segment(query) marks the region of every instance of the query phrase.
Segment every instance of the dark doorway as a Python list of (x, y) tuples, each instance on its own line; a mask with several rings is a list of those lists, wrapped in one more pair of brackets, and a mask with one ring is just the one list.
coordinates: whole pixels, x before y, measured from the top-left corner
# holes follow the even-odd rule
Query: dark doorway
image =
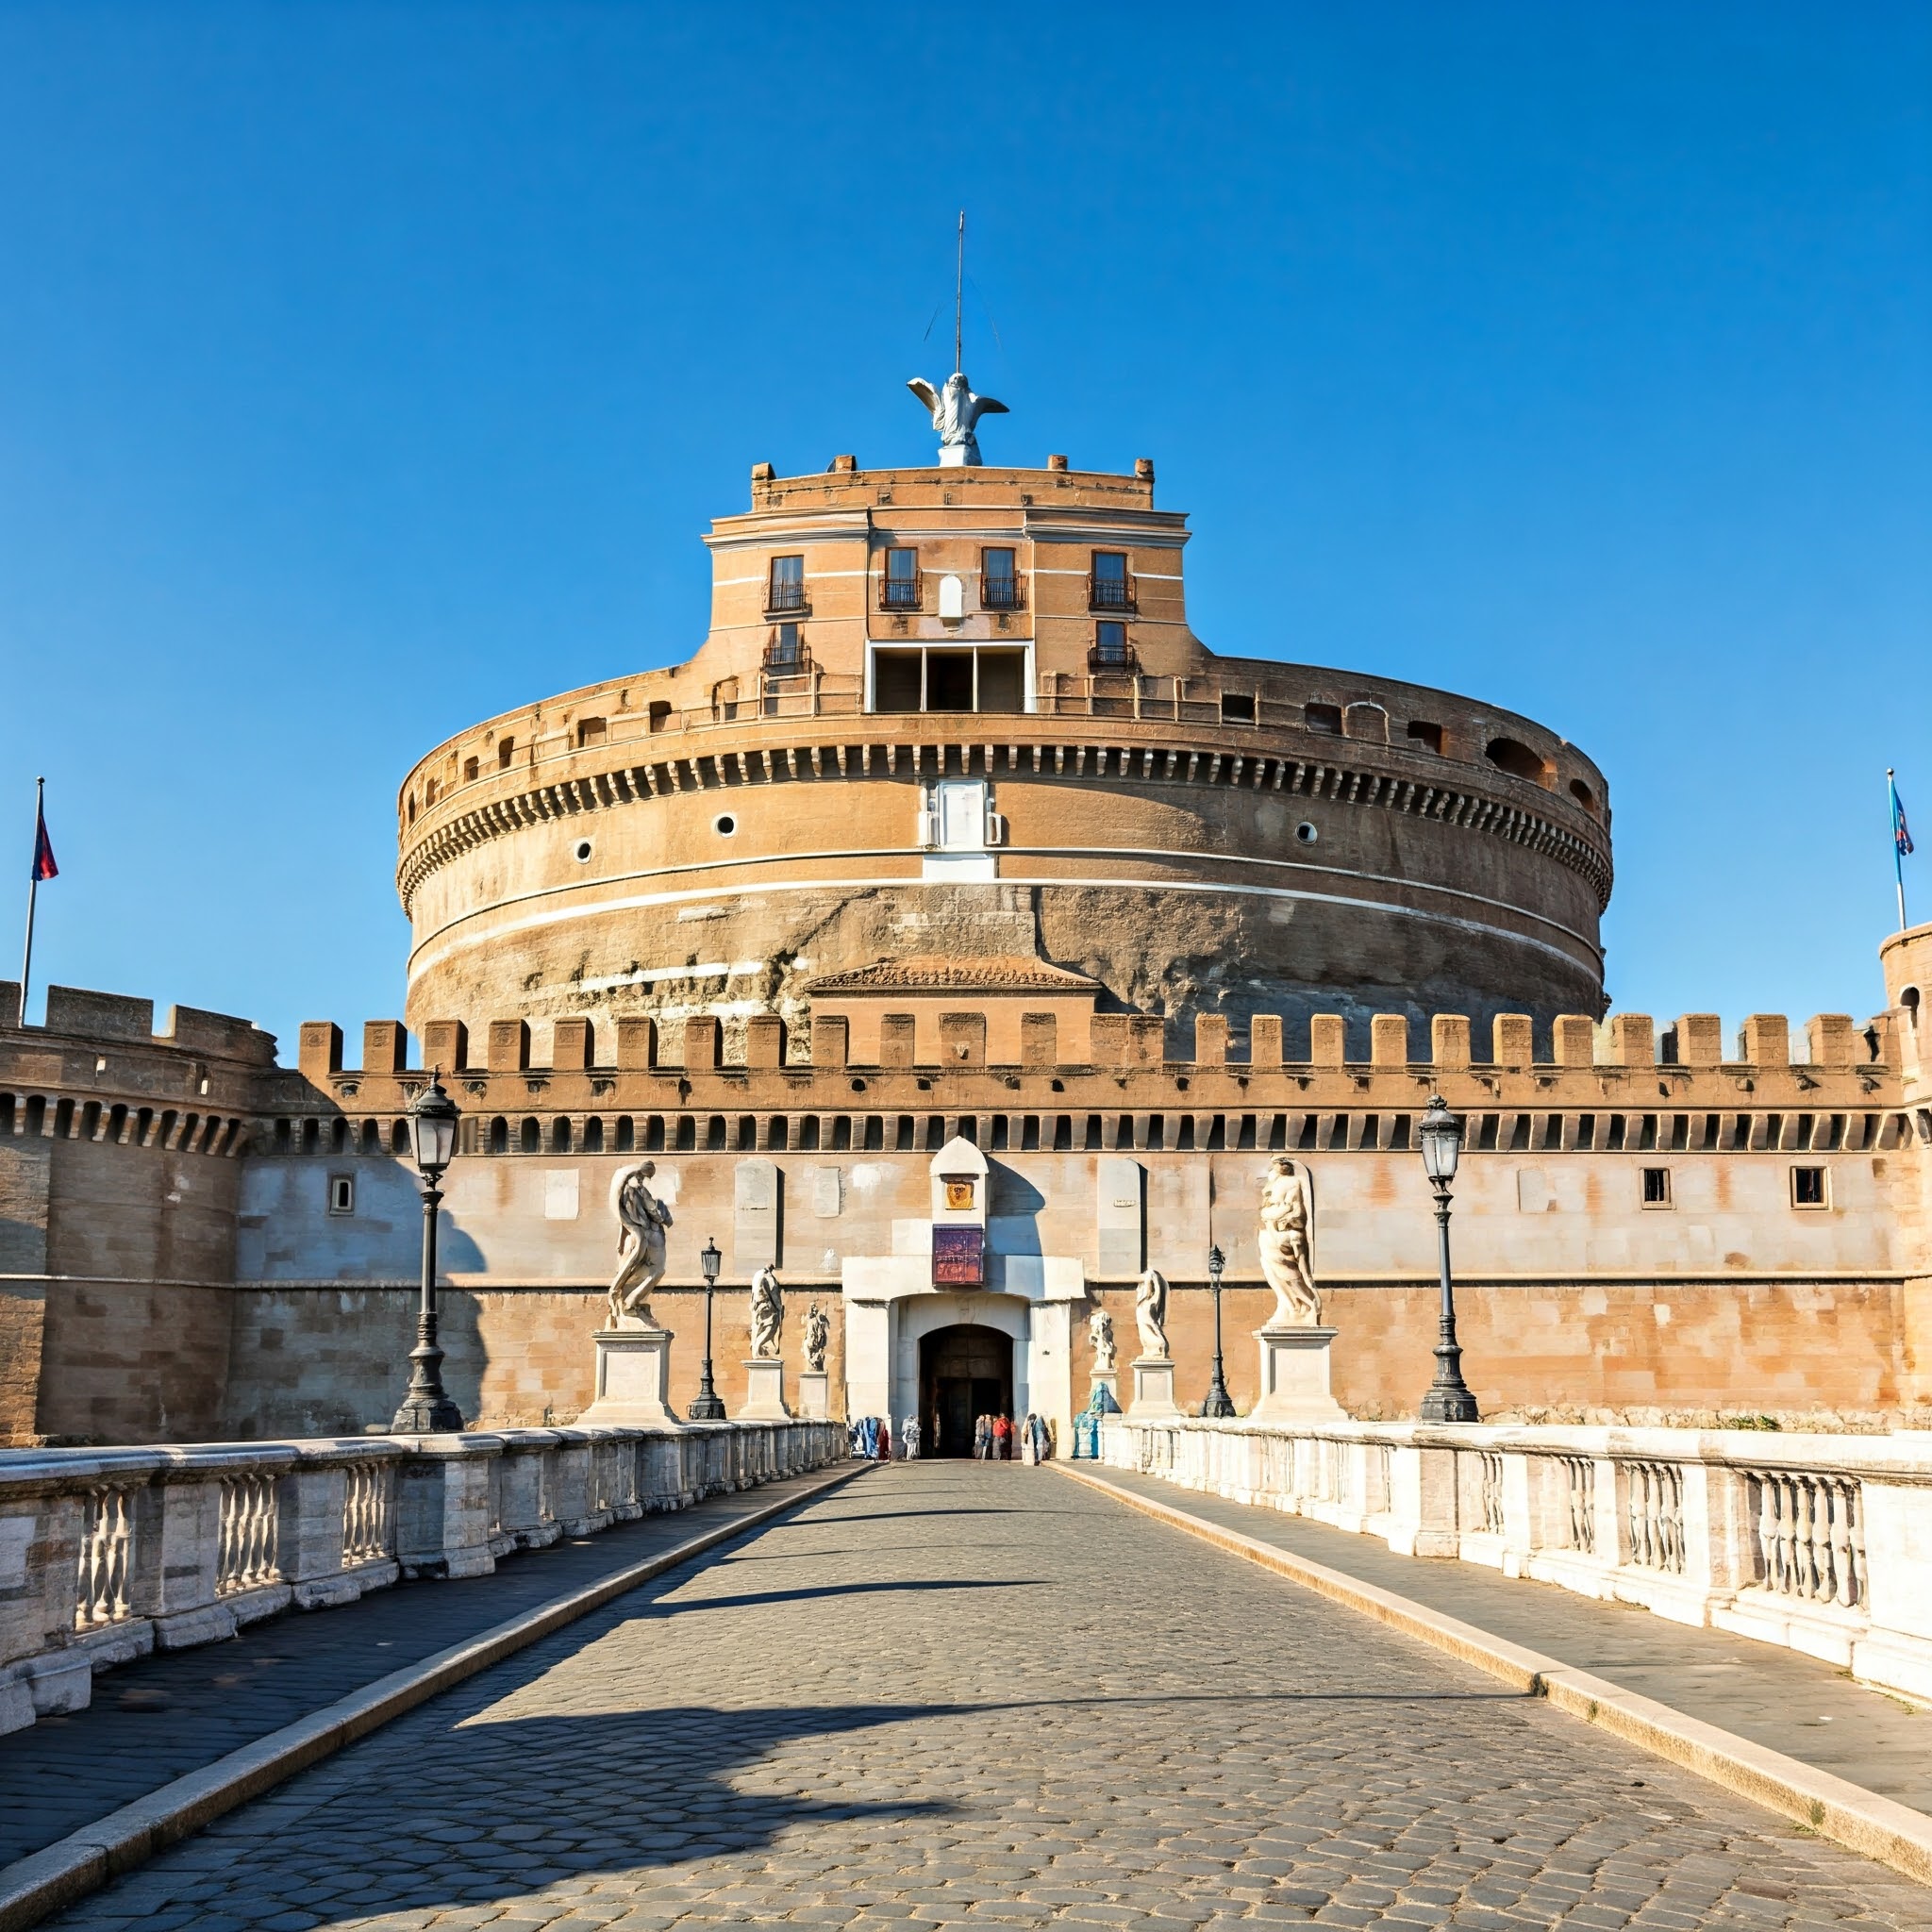
[(972, 1457), (974, 1418), (983, 1414), (1012, 1414), (1013, 1396), (1012, 1341), (1004, 1332), (977, 1325), (956, 1325), (922, 1337), (920, 1347), (920, 1404), (926, 1455)]

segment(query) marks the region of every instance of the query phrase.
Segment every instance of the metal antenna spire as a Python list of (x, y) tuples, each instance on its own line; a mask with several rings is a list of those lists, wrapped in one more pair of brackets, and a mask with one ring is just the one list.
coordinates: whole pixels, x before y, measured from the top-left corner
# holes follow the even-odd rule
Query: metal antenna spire
[(963, 254), (966, 218), (963, 208), (958, 217), (956, 279), (956, 294), (955, 371), (962, 370)]

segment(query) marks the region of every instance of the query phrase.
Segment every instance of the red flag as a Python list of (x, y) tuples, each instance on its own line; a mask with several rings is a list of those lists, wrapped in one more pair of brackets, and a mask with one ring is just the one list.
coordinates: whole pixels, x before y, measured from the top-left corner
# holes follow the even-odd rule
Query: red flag
[(37, 808), (37, 828), (30, 880), (36, 883), (58, 877), (58, 872), (44, 820), (43, 810)]

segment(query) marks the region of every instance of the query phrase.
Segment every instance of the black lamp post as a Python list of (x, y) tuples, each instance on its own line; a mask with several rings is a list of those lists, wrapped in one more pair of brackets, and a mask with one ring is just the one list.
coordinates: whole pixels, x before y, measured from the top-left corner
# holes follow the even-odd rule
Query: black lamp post
[(699, 1257), (705, 1283), (706, 1298), (705, 1349), (699, 1391), (688, 1408), (688, 1419), (693, 1422), (717, 1422), (725, 1420), (724, 1406), (715, 1391), (712, 1356), (712, 1295), (722, 1264), (722, 1253), (709, 1238)]
[(1430, 1422), (1474, 1423), (1481, 1421), (1477, 1405), (1462, 1376), (1454, 1307), (1449, 1229), (1451, 1188), (1457, 1167), (1461, 1137), (1460, 1124), (1440, 1095), (1433, 1096), (1418, 1128), (1424, 1169), (1435, 1192), (1439, 1237), (1441, 1301), (1435, 1379), (1421, 1403), (1420, 1417)]
[(441, 1371), (445, 1355), (440, 1346), (437, 1298), (437, 1241), (441, 1175), (453, 1158), (459, 1109), (440, 1085), (440, 1069), (432, 1071), (429, 1083), (413, 1100), (408, 1112), (413, 1158), (422, 1178), (424, 1227), (417, 1341), (410, 1353), (410, 1378), (405, 1398), (391, 1424), (392, 1435), (460, 1432), (464, 1419), (442, 1385)]
[(1210, 1244), (1208, 1258), (1208, 1267), (1213, 1298), (1215, 1327), (1215, 1342), (1211, 1385), (1201, 1411), (1203, 1418), (1233, 1419), (1237, 1412), (1226, 1389), (1224, 1367), (1222, 1315), (1222, 1277), (1224, 1267), (1224, 1257), (1217, 1244)]

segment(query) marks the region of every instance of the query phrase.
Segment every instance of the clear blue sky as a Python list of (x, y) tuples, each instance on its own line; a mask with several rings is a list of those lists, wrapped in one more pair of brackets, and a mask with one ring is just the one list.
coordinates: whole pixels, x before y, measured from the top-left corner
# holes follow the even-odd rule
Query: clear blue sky
[(1162, 502), (1192, 512), (1191, 613), (1213, 648), (1361, 667), (1484, 694), (1572, 736), (1610, 775), (1619, 874), (1607, 928), (1613, 1000), (1644, 1010), (1874, 1010), (1892, 891), (1882, 773), (1892, 762), (1921, 822), (1917, 917), (1932, 913), (1932, 10), (1881, 6), (1048, 8), (62, 4), (0, 9), (0, 842), (8, 976), (16, 973), (35, 773), (45, 772), (61, 878), (44, 890), (37, 976), (249, 1014), (291, 1043), (297, 1021), (399, 1013), (407, 931), (392, 891), (394, 788), (413, 758), (458, 726), (530, 697), (689, 655), (706, 622), (706, 520), (746, 507), (748, 467), (921, 461), (931, 439), (904, 378), (941, 375), (955, 208), (972, 218), (968, 370), (1014, 411), (987, 431), (994, 459), (1158, 466)]

